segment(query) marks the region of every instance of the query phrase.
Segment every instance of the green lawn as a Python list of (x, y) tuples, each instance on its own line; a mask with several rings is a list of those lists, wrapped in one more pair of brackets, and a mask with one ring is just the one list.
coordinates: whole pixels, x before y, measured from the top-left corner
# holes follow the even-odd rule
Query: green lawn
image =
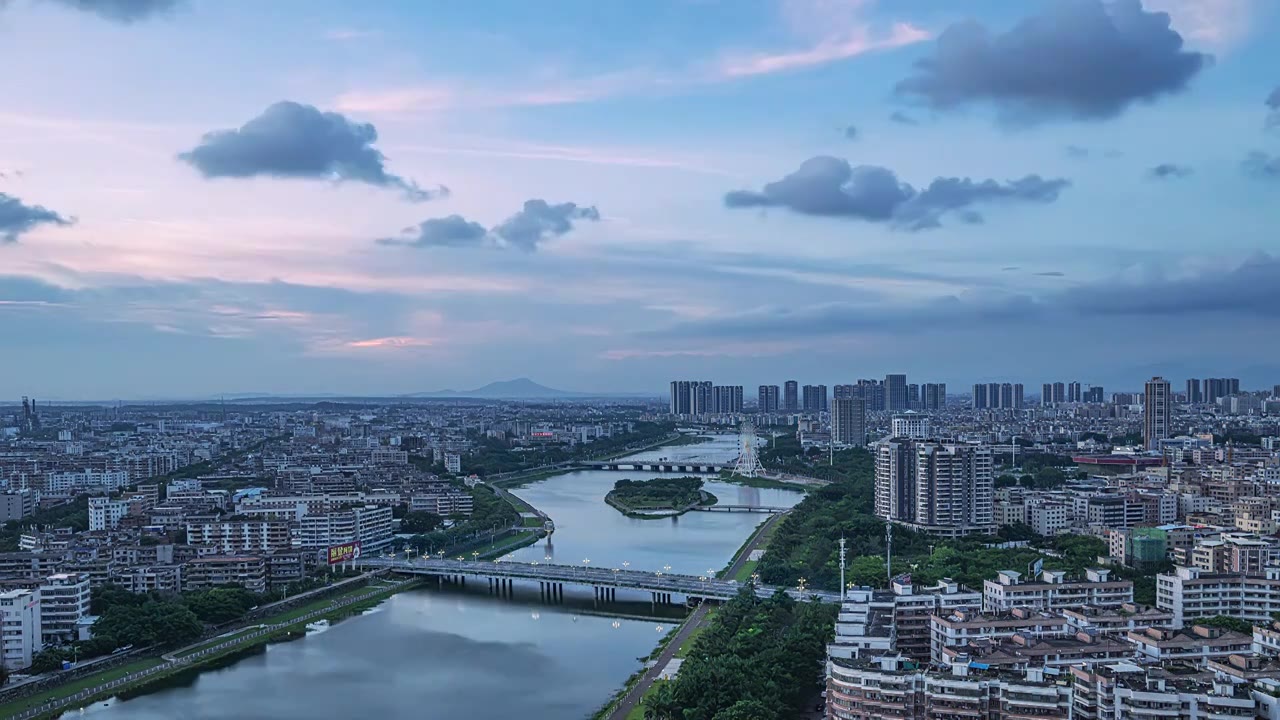
[(231, 634), (221, 636), (212, 639), (197, 646), (186, 649), (181, 652), (172, 654), (176, 658), (184, 658), (206, 648), (214, 646), (240, 637), (257, 631), (261, 628), (255, 627), (249, 627)]
[(523, 520), (523, 526), (527, 528), (540, 528), (544, 526), (544, 521), (539, 517), (525, 517)]
[(538, 534), (533, 531), (523, 531), (514, 534), (498, 542), (483, 548), (477, 548), (481, 558), (490, 558), (503, 555), (507, 552), (530, 544), (530, 540), (536, 540)]
[(0, 716), (11, 716), (29, 708), (40, 705), (48, 701), (67, 696), (118, 678), (163, 664), (163, 660), (157, 656), (132, 662), (100, 673), (96, 673), (38, 694), (0, 705)]

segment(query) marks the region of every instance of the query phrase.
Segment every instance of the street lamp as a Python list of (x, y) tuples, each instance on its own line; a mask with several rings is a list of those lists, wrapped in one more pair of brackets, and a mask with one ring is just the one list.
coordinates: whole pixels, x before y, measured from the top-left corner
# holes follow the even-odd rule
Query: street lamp
[(669, 574), (672, 568), (670, 565), (664, 565), (663, 567), (664, 571), (668, 573)]
[(760, 575), (757, 573), (752, 573), (750, 577), (752, 585), (755, 585), (759, 583)]
[(630, 565), (629, 561), (623, 561), (622, 565), (625, 571), (629, 566)]
[(479, 552), (477, 551), (473, 551), (472, 556), (473, 554), (473, 561), (478, 561)]

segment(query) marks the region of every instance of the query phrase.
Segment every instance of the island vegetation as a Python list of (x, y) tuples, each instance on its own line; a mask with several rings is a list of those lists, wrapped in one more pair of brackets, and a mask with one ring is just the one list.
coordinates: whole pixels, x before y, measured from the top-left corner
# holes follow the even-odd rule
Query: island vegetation
[(630, 516), (643, 517), (667, 517), (685, 512), (697, 506), (715, 504), (715, 496), (702, 490), (703, 480), (697, 477), (661, 478), (639, 481), (628, 479), (619, 480), (605, 498), (606, 502), (619, 511)]
[(782, 593), (761, 599), (745, 589), (717, 611), (706, 627), (697, 637), (674, 680), (659, 682), (644, 703), (645, 720), (781, 720), (799, 717), (822, 690), (822, 662), (827, 644), (833, 637), (837, 606), (829, 603), (798, 602)]

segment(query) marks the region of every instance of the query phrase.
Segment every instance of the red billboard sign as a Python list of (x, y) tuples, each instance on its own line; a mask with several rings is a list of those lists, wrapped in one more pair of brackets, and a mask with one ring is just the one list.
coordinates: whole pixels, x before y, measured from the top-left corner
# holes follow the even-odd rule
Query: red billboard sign
[(356, 560), (360, 557), (361, 551), (361, 547), (359, 542), (351, 542), (330, 546), (327, 551), (328, 561), (328, 565), (335, 565)]

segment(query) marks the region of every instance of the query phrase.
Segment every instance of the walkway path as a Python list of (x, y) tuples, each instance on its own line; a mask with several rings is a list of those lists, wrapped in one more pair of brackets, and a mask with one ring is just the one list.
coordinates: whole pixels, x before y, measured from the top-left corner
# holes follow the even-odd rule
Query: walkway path
[[(659, 677), (680, 647), (707, 618), (708, 607), (704, 602), (690, 615), (672, 640), (666, 646), (655, 662), (615, 707), (607, 720), (625, 720), (630, 712), (638, 705), (645, 694)], [(774, 523), (779, 522), (782, 515), (773, 515), (760, 525), (749, 542), (745, 544), (734, 561), (721, 576), (731, 578), (742, 568), (766, 536), (766, 532)]]

